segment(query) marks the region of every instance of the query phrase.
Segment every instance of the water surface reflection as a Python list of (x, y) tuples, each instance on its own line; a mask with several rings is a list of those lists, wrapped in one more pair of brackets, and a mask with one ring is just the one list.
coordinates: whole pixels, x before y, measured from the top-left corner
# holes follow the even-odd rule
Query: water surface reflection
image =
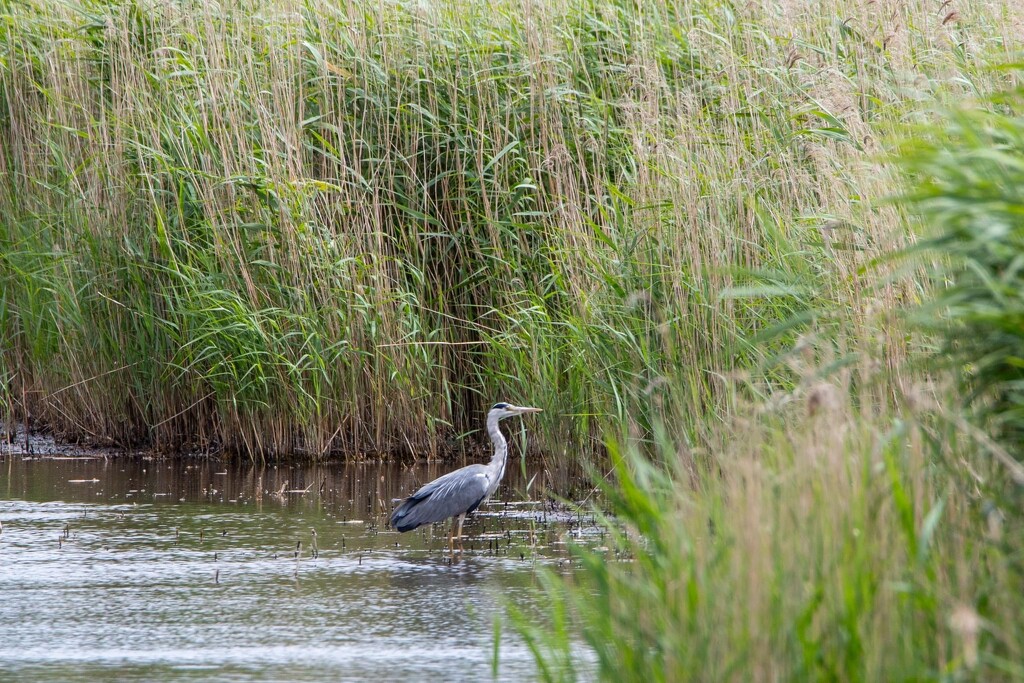
[[(567, 567), (566, 539), (597, 533), (587, 517), (546, 501), (545, 488), (585, 496), (583, 481), (561, 473), (512, 467), (493, 502), (466, 524), (465, 553), (453, 557), (446, 548), (447, 528), (424, 528), (400, 536), (384, 526), (394, 501), (453, 466), (333, 465), (263, 468), (210, 461), (171, 461), (137, 458), (7, 456), (0, 457), (0, 672), (13, 677), (62, 680), (222, 679), (299, 680), (419, 679), (476, 680), (491, 678), (492, 618), (502, 613), (503, 599), (529, 606), (538, 565)], [(525, 645), (505, 627), (500, 650), (500, 680), (530, 678), (535, 668)]]

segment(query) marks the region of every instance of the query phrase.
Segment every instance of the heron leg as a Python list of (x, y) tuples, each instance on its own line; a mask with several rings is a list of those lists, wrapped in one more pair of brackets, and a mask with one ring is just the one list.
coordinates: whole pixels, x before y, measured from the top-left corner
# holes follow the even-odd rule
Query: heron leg
[(458, 532), (457, 536), (460, 543), (460, 548), (462, 545), (462, 531), (463, 523), (466, 517), (466, 513), (462, 513), (458, 518)]

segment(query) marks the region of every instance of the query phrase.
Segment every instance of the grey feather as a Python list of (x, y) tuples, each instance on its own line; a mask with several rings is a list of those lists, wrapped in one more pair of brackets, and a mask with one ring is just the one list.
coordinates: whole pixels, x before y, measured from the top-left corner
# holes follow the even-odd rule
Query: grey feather
[(475, 463), (445, 475), (425, 485), (401, 504), (393, 513), (390, 520), (392, 527), (401, 532), (409, 531), (423, 525), (441, 521), (460, 514), (473, 512), (487, 497), (489, 482), (487, 467)]

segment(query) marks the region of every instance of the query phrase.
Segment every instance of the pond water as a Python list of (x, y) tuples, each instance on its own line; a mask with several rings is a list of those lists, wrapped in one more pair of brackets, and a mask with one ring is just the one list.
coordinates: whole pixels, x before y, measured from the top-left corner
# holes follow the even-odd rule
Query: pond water
[(425, 680), (490, 680), (495, 649), (495, 618), (501, 620), (496, 679), (521, 680), (534, 677), (533, 657), (504, 617), (506, 603), (534, 607), (539, 566), (572, 572), (566, 545), (571, 538), (598, 538), (593, 522), (570, 507), (547, 502), (544, 488), (570, 496), (587, 496), (582, 479), (513, 463), (492, 503), (466, 521), (464, 552), (452, 554), (447, 547), (447, 525), (400, 534), (385, 527), (393, 503), (421, 484), (460, 465), (340, 465), (260, 467), (209, 460), (165, 460), (136, 456), (15, 454), (9, 450), (0, 459), (0, 678), (63, 680)]

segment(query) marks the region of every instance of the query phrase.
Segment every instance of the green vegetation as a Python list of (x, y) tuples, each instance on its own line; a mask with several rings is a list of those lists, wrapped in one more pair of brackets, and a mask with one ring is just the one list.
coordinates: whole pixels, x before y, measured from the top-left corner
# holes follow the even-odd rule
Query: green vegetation
[[(822, 327), (872, 323), (902, 293), (870, 291), (860, 266), (903, 242), (899, 211), (876, 204), (894, 185), (891, 174), (872, 161), (892, 127), (914, 119), (930, 102), (987, 89), (995, 78), (977, 65), (977, 53), (999, 53), (1005, 17), (984, 11), (945, 22), (921, 2), (889, 15), (879, 6), (846, 14), (842, 2), (807, 16), (794, 7), (738, 8), (729, 3), (345, 3), (34, 2), (5, 3), (0, 22), (0, 196), (2, 385), (8, 409), (66, 436), (168, 449), (210, 444), (249, 455), (443, 451), (451, 438), (477, 428), (480, 410), (498, 397), (546, 406), (548, 416), (535, 442), (548, 453), (590, 452), (608, 423), (632, 415), (646, 431), (659, 415), (686, 416), (676, 427), (698, 445), (730, 410), (729, 373), (761, 368), (793, 339), (794, 332), (756, 337), (797, 315)], [(889, 365), (904, 354), (902, 341), (881, 335), (876, 360)], [(771, 381), (791, 384), (791, 374), (775, 367)]]
[[(804, 409), (823, 399), (812, 394), (797, 407), (733, 429), (716, 451), (715, 468), (699, 471), (695, 487), (683, 468), (661, 471), (631, 449), (616, 463), (616, 482), (607, 488), (618, 531), (605, 549), (576, 551), (582, 567), (565, 579), (549, 574), (546, 584), (551, 616), (545, 626), (520, 614), (517, 624), (535, 650), (545, 680), (578, 680), (583, 661), (578, 636), (596, 653), (600, 678), (617, 681), (747, 680), (836, 681), (987, 681), (1024, 680), (1024, 592), (1024, 522), (1019, 485), (1013, 498), (999, 499), (1006, 473), (1003, 466), (912, 411), (885, 411), (868, 418), (835, 387), (811, 416)], [(668, 459), (673, 452), (667, 443), (660, 452)]]
[[(516, 3), (435, 8), (425, 4), (236, 3), (42, 2), (8, 4), (3, 21), (3, 187), (4, 372), (8, 403), (63, 434), (176, 448), (194, 440), (252, 454), (440, 448), (447, 437), (475, 427), (478, 410), (498, 397), (531, 401), (567, 418), (548, 425), (544, 446), (571, 443), (587, 451), (594, 417), (626, 413), (656, 380), (668, 399), (711, 414), (717, 406), (709, 370), (735, 352), (730, 339), (738, 324), (752, 328), (774, 312), (718, 299), (733, 277), (724, 265), (772, 265), (794, 248), (779, 226), (794, 210), (790, 177), (807, 162), (785, 148), (806, 116), (786, 111), (778, 122), (731, 99), (720, 64), (699, 61), (668, 7), (656, 7), (645, 25), (624, 8), (546, 8)], [(763, 192), (740, 200), (736, 167), (762, 166)], [(716, 143), (723, 134), (740, 135), (741, 149)]]
[(1024, 425), (1024, 198), (1024, 113), (1015, 70), (990, 67), (1013, 60), (1024, 22), (1016, 3), (903, 2), (740, 3), (718, 0), (389, 2), (30, 2), (0, 4), (0, 386), (7, 413), (69, 436), (168, 449), (213, 446), (257, 458), (283, 454), (443, 453), (477, 425), (480, 409), (499, 398), (544, 406), (533, 443), (546, 457), (586, 459), (607, 442), (615, 477), (606, 492), (617, 530), (607, 550), (580, 551), (583, 571), (547, 583), (553, 606), (547, 625), (521, 620), (547, 679), (573, 678), (573, 640), (580, 634), (597, 652), (599, 674), (611, 680), (1003, 680), (1024, 678), (1024, 584), (1020, 449)]
[(1024, 218), (1024, 89), (999, 94), (993, 100), (952, 114), (947, 124), (906, 145), (900, 158), (916, 181), (906, 200), (920, 211), (932, 230), (918, 248), (933, 258), (949, 260), (950, 266), (939, 270), (944, 280), (933, 289), (934, 302), (920, 314), (930, 330), (945, 341), (938, 352), (949, 361), (960, 378), (966, 404), (974, 408), (989, 429), (1012, 449), (1019, 451), (1024, 439)]
[(581, 637), (597, 660), (593, 667), (603, 681), (737, 680), (917, 681), (1024, 680), (1024, 317), (1024, 88), (1018, 85), (932, 116), (923, 111), (889, 161), (907, 174), (893, 190), (901, 206), (919, 215), (919, 239), (891, 256), (880, 250), (859, 272), (878, 310), (832, 330), (816, 324), (777, 360), (799, 379), (790, 385), (743, 377), (737, 385), (756, 384), (759, 391), (737, 391), (731, 418), (716, 427), (705, 452), (695, 453), (669, 426), (656, 427), (646, 440), (635, 430), (609, 436), (613, 481), (603, 486), (612, 516), (605, 521), (612, 534), (608, 547), (576, 549), (581, 568), (567, 578), (546, 574), (545, 589), (550, 605), (545, 623), (517, 612), (516, 625), (532, 645), (544, 681), (576, 680), (589, 669), (577, 643)]

